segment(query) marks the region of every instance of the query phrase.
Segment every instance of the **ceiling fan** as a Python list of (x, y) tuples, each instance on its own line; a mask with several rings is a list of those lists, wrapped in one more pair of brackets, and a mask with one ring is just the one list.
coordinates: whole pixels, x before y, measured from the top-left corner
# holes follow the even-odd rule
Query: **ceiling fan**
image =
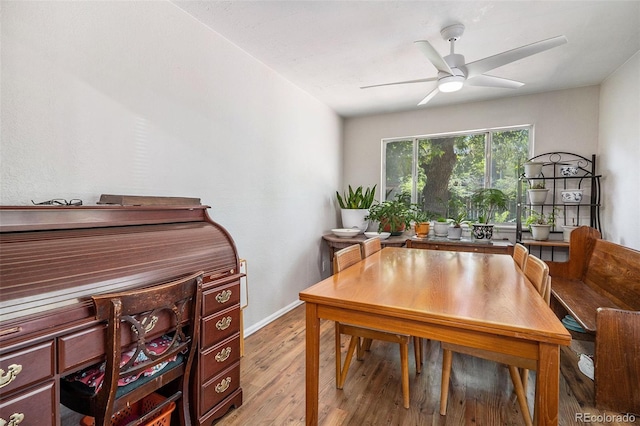
[(360, 89), (394, 85), (437, 81), (437, 87), (425, 96), (417, 105), (424, 105), (440, 92), (453, 92), (461, 89), (465, 84), (469, 85), (513, 89), (521, 87), (524, 83), (514, 80), (483, 74), (486, 72), (524, 58), (567, 43), (566, 37), (562, 35), (523, 46), (469, 63), (465, 63), (464, 55), (454, 53), (454, 44), (463, 35), (465, 28), (463, 24), (456, 24), (443, 28), (440, 33), (443, 39), (450, 42), (450, 54), (442, 57), (428, 41), (422, 40), (414, 42), (417, 46), (438, 71), (437, 77), (365, 86)]

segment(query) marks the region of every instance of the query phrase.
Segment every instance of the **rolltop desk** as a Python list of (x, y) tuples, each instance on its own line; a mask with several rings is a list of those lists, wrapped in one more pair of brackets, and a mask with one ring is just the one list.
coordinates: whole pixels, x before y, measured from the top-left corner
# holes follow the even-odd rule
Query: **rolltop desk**
[(205, 205), (189, 206), (0, 206), (0, 370), (0, 423), (30, 425), (60, 425), (59, 382), (61, 377), (100, 361), (103, 354), (104, 325), (95, 320), (91, 295), (159, 284), (200, 271), (204, 272), (199, 348), (190, 383), (190, 403), (192, 424), (209, 425), (229, 410), (242, 404), (242, 390), (240, 386), (240, 272), (238, 255), (233, 239), (225, 229), (210, 219)]

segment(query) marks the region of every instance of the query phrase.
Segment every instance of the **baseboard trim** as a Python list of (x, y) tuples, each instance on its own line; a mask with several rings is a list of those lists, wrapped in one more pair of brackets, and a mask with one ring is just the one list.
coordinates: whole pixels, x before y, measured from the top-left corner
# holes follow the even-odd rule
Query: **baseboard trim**
[(244, 336), (245, 338), (269, 324), (300, 305), (305, 302), (297, 300), (281, 309), (257, 323), (249, 327), (244, 329)]

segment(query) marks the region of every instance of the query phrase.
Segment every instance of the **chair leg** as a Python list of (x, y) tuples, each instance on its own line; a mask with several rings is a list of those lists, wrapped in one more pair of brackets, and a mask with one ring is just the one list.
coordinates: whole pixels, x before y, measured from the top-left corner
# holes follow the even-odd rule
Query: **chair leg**
[(420, 374), (421, 372), (422, 367), (423, 363), (422, 350), (422, 339), (414, 336), (413, 338), (415, 357), (416, 374)]
[(372, 342), (372, 339), (360, 338), (358, 338), (356, 356), (357, 360), (362, 361), (364, 358), (364, 352), (369, 350)]
[(448, 394), (452, 361), (452, 351), (448, 350), (443, 350), (442, 372), (441, 387), (440, 410), (440, 415), (446, 415), (447, 404), (448, 400)]
[[(344, 365), (341, 370), (337, 370), (337, 381), (336, 386), (338, 389), (342, 389), (348, 372), (353, 355), (356, 350), (356, 348), (359, 344), (359, 338), (355, 336), (351, 336), (351, 337), (347, 353), (344, 361)], [(339, 356), (341, 354), (336, 354)]]
[(529, 410), (526, 395), (522, 383), (520, 373), (517, 367), (513, 366), (509, 366), (509, 371), (514, 385), (514, 389), (517, 396), (520, 408), (522, 412), (523, 418), (525, 422), (525, 425), (530, 426), (532, 425), (532, 421)]
[(340, 326), (338, 322), (335, 322), (335, 364), (336, 382), (336, 386), (339, 388), (340, 379), (342, 367), (341, 364), (341, 339)]
[(529, 371), (528, 369), (521, 369), (520, 372), (522, 384), (522, 386), (526, 394), (527, 389), (528, 385)]
[(404, 407), (408, 409), (410, 406), (409, 383), (409, 378), (408, 355), (408, 343), (400, 343), (400, 349), (402, 384), (403, 401)]

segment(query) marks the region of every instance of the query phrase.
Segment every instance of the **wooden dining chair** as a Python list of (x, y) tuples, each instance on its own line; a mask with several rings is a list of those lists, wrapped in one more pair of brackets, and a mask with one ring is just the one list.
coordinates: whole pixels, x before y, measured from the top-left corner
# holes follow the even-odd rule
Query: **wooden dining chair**
[[(336, 378), (336, 387), (342, 390), (354, 354), (357, 350), (358, 359), (362, 359), (363, 347), (363, 340), (379, 340), (399, 344), (400, 349), (401, 371), (401, 378), (403, 398), (403, 406), (408, 409), (410, 399), (409, 388), (408, 346), (410, 339), (409, 335), (398, 334), (344, 323), (336, 321), (335, 326)], [(335, 252), (333, 260), (333, 267), (334, 273), (338, 273), (362, 260), (361, 249), (359, 245), (353, 245)], [(341, 347), (341, 338), (342, 334), (351, 336), (343, 366), (342, 364)]]
[(529, 252), (527, 248), (521, 243), (516, 243), (514, 246), (513, 257), (514, 261), (521, 271), (524, 271), (525, 266)]
[[(488, 360), (507, 364), (524, 421), (527, 426), (532, 425), (532, 418), (529, 411), (525, 389), (529, 370), (535, 370), (536, 366), (535, 361), (505, 354), (500, 354), (487, 350), (472, 348), (457, 344), (442, 342), (443, 353), (440, 410), (440, 415), (446, 415), (447, 404), (453, 352), (463, 353)], [(528, 255), (523, 273), (547, 303), (550, 297), (550, 279), (548, 266), (540, 259), (532, 255)]]
[(198, 314), (201, 304), (202, 272), (169, 283), (138, 289), (93, 297), (97, 320), (106, 322), (104, 347), (107, 360), (101, 364), (95, 365), (61, 379), (61, 403), (72, 410), (94, 418), (96, 426), (112, 425), (111, 418), (115, 413), (122, 412), (162, 388), (171, 394), (144, 415), (143, 419), (150, 419), (163, 412), (168, 405), (177, 402), (180, 425), (191, 425), (189, 405), (189, 377), (197, 347), (199, 328)]
[[(382, 250), (381, 240), (379, 237), (372, 237), (362, 242), (361, 245), (362, 259)], [(414, 336), (413, 339), (416, 364), (416, 372), (420, 373), (423, 362), (422, 353), (422, 339)], [(363, 351), (369, 351), (372, 343), (372, 339), (364, 339), (359, 346), (357, 355), (357, 359), (361, 359), (363, 355)]]
[(365, 258), (381, 250), (382, 246), (381, 243), (381, 239), (378, 237), (374, 237), (366, 240), (361, 243), (362, 257)]

